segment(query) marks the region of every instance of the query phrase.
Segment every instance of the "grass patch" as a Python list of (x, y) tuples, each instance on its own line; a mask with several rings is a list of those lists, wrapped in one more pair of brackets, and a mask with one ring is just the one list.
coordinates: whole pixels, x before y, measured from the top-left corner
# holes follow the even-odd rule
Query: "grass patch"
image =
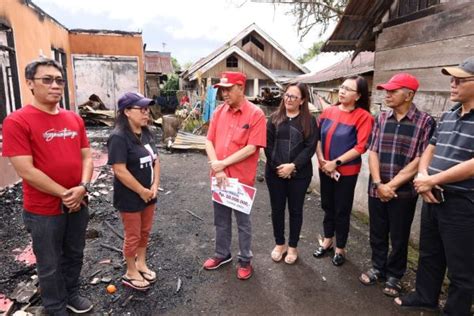
[(366, 225), (369, 225), (369, 218), (368, 214), (358, 211), (353, 210), (352, 215), (356, 218), (362, 223)]

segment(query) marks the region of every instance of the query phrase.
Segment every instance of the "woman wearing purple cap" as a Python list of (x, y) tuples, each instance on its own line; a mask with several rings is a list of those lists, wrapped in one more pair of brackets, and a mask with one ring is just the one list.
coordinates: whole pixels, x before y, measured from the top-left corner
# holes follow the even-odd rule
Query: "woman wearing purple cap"
[(122, 284), (138, 290), (145, 290), (149, 288), (151, 283), (156, 282), (156, 273), (148, 268), (146, 261), (146, 251), (149, 235), (153, 221), (153, 216), (156, 205), (156, 198), (159, 185), (160, 166), (152, 135), (147, 126), (149, 118), (149, 106), (155, 102), (137, 93), (127, 93), (118, 100), (118, 110), (115, 127), (107, 142), (109, 153), (108, 164), (112, 165), (114, 173), (114, 207), (120, 212), (125, 234), (124, 238), (123, 251), (127, 266), (126, 274), (122, 278)]

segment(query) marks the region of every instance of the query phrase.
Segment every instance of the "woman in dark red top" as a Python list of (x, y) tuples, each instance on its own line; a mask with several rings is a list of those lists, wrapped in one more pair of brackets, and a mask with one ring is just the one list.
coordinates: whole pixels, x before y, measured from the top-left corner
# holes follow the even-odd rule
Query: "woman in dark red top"
[(317, 148), (317, 155), (320, 167), (321, 202), (325, 215), (323, 223), (324, 231), (324, 239), (320, 247), (312, 254), (318, 258), (322, 257), (329, 251), (333, 249), (333, 237), (336, 236), (336, 252), (332, 260), (334, 265), (339, 266), (345, 262), (345, 253), (344, 249), (346, 245), (349, 231), (350, 219), (356, 182), (361, 166), (361, 156), (366, 150), (366, 145), (369, 138), (374, 120), (369, 111), (368, 83), (362, 76), (353, 76), (346, 79), (339, 89), (339, 102), (335, 105), (325, 109), (319, 119), (319, 124), (321, 135)]

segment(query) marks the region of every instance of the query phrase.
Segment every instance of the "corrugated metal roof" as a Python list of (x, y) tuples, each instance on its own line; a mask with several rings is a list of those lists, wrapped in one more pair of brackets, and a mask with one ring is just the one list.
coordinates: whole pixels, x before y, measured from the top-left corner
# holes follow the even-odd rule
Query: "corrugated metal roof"
[(171, 60), (171, 53), (167, 52), (151, 51), (145, 51), (145, 73), (154, 73), (169, 74), (174, 72)]
[(395, 0), (351, 0), (348, 4), (334, 31), (320, 51), (326, 52), (335, 51), (346, 51), (353, 50), (357, 53), (361, 51), (373, 51), (375, 48), (375, 34), (372, 29), (379, 24), (383, 17), (394, 1)]
[(374, 52), (363, 52), (358, 54), (354, 60), (351, 61), (352, 57), (348, 57), (341, 61), (325, 69), (309, 75), (303, 75), (295, 78), (290, 82), (301, 82), (305, 83), (312, 84), (329, 81), (336, 79), (342, 78), (353, 75), (358, 75), (373, 71), (374, 71)]

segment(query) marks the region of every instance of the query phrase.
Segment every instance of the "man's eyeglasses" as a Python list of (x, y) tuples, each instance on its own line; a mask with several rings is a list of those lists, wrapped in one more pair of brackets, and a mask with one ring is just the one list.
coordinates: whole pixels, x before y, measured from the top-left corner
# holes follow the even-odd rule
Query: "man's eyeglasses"
[(353, 92), (357, 92), (357, 90), (350, 88), (344, 85), (341, 85), (339, 88), (339, 90), (343, 90)]
[(451, 77), (450, 83), (451, 81), (451, 83), (455, 83), (455, 85), (459, 85), (465, 82), (474, 81), (474, 77), (463, 78)]
[(129, 107), (129, 109), (140, 110), (140, 111), (142, 114), (146, 114), (150, 112), (150, 111), (149, 107), (141, 107), (135, 106), (137, 107)]
[(284, 97), (290, 101), (295, 101), (301, 97), (293, 95), (286, 93), (285, 92)]
[(66, 81), (63, 78), (59, 77), (54, 78), (52, 77), (43, 77), (39, 78), (33, 78), (33, 80), (41, 80), (43, 84), (48, 85), (52, 85), (54, 81), (59, 86), (64, 86)]

